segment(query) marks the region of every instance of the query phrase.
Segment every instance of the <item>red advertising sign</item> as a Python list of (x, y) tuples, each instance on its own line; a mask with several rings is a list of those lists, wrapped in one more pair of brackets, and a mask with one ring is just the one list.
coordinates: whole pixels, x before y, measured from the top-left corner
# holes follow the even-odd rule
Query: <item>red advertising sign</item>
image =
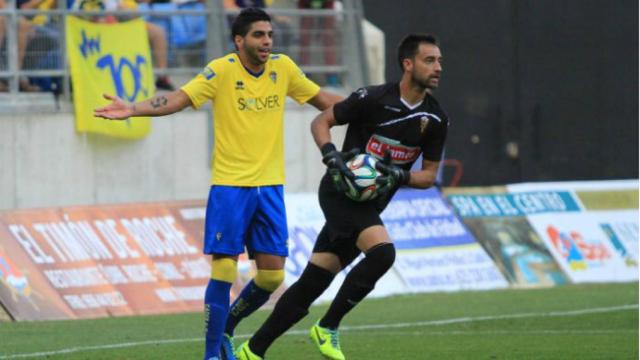
[[(9, 314), (16, 320), (30, 320), (99, 317), (103, 316), (200, 311), (206, 285), (210, 275), (210, 260), (201, 253), (204, 213), (204, 203), (200, 201), (185, 202), (80, 207), (0, 212), (0, 301)], [(234, 291), (238, 289), (249, 276), (242, 276)]]

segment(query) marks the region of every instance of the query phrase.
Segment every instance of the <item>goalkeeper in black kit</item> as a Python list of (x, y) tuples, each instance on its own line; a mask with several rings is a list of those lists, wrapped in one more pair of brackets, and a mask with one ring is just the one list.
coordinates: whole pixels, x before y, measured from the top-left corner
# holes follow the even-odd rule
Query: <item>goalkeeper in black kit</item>
[[(313, 120), (311, 128), (314, 139), (321, 151), (328, 170), (322, 179), (319, 190), (319, 200), (326, 222), (317, 238), (310, 261), (300, 277), (280, 298), (270, 316), (253, 337), (238, 348), (236, 354), (240, 360), (261, 360), (272, 342), (308, 314), (308, 308), (330, 285), (336, 274), (352, 262), (361, 252), (366, 255), (348, 274), (325, 315), (310, 330), (310, 336), (322, 354), (329, 359), (341, 360), (345, 358), (340, 346), (338, 331), (342, 318), (373, 290), (377, 281), (391, 268), (395, 259), (395, 248), (379, 216), (399, 187), (427, 188), (433, 185), (441, 157), (449, 123), (447, 117), (431, 93), (438, 87), (442, 68), (442, 58), (437, 39), (431, 35), (413, 34), (403, 39), (398, 48), (398, 58), (402, 71), (401, 82), (361, 88), (346, 99), (323, 112)], [(343, 194), (347, 188), (344, 178), (353, 178), (353, 173), (346, 167), (346, 162), (361, 150), (378, 159), (377, 197), (371, 201), (355, 202)], [(349, 124), (341, 153), (331, 142), (330, 127)], [(408, 171), (421, 153), (423, 157), (422, 170)]]

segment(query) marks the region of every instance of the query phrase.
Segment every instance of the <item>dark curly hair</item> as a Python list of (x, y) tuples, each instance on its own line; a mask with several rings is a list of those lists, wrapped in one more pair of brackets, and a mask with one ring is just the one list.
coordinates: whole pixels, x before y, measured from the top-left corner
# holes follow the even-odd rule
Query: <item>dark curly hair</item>
[(246, 36), (246, 35), (250, 28), (252, 23), (259, 21), (264, 21), (271, 22), (271, 17), (262, 9), (253, 7), (249, 7), (242, 10), (239, 14), (234, 20), (231, 27), (231, 35), (232, 41), (237, 34), (242, 37)]

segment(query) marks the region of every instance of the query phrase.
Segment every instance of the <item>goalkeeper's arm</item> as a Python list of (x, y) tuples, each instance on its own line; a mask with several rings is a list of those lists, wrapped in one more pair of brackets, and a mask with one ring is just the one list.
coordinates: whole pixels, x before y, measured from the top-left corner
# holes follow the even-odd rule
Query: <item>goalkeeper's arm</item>
[(323, 146), (331, 142), (331, 136), (330, 129), (337, 124), (335, 117), (334, 118), (333, 106), (330, 106), (315, 117), (311, 124), (311, 132), (314, 139), (319, 149), (322, 149)]
[(118, 97), (106, 94), (103, 95), (105, 99), (112, 101), (111, 104), (94, 110), (94, 116), (112, 120), (123, 120), (130, 117), (145, 116), (159, 116), (168, 115), (179, 111), (191, 105), (191, 101), (187, 94), (179, 89), (167, 94), (162, 94), (140, 102), (134, 103), (127, 103)]
[(434, 185), (436, 177), (440, 162), (436, 161), (422, 160), (422, 169), (417, 171), (411, 171), (408, 186), (415, 188), (419, 188), (424, 189), (428, 188)]

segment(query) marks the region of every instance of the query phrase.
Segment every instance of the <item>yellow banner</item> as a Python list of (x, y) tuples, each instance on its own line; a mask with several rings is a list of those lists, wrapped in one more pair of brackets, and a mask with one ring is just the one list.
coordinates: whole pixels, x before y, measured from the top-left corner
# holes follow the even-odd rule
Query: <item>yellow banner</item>
[(639, 209), (639, 191), (636, 189), (623, 190), (611, 189), (610, 190), (592, 191), (576, 191), (576, 194), (579, 198), (587, 210), (602, 210)]
[(128, 102), (139, 101), (153, 96), (155, 92), (152, 63), (145, 23), (141, 18), (119, 24), (98, 24), (85, 21), (68, 15), (66, 19), (66, 33), (67, 51), (70, 64), (77, 131), (98, 133), (121, 138), (132, 139), (142, 138), (150, 132), (151, 121), (148, 117), (130, 119), (126, 121), (111, 121), (94, 117), (93, 110), (109, 103), (102, 97), (103, 93), (114, 94)]

